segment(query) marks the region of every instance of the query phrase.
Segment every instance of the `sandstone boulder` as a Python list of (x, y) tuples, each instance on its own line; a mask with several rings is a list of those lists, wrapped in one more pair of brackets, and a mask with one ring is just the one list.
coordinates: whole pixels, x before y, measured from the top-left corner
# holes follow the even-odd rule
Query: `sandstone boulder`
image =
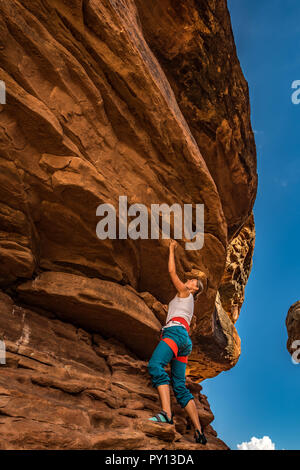
[[(176, 255), (179, 276), (184, 280), (200, 269), (208, 276), (208, 287), (197, 303), (191, 331), (194, 347), (188, 369), (189, 387), (200, 387), (195, 383), (235, 366), (240, 353), (240, 342), (235, 326), (244, 298), (244, 290), (250, 273), (255, 234), (252, 210), (257, 190), (256, 153), (251, 123), (248, 87), (237, 57), (226, 0), (187, 1), (95, 0), (8, 0), (0, 2), (0, 78), (6, 85), (6, 105), (0, 105), (0, 269), (0, 335), (7, 347), (7, 364), (1, 369), (0, 446), (5, 449), (122, 448), (195, 448), (186, 418), (175, 405), (178, 421), (170, 432), (163, 435), (142, 420), (158, 409), (157, 395), (150, 385), (146, 362), (157, 342), (159, 330), (166, 317), (166, 306), (175, 293), (167, 271), (168, 242), (159, 231), (159, 239), (99, 239), (96, 234), (98, 205), (108, 203), (115, 207), (117, 225), (121, 216), (118, 205), (120, 196), (127, 196), (128, 206), (138, 203), (146, 205), (148, 224), (150, 228), (152, 204), (205, 204), (204, 247), (200, 250), (185, 250), (185, 236), (180, 239)], [(216, 437), (210, 425), (213, 416), (199, 389), (194, 389), (200, 415), (208, 428), (208, 449), (228, 447)], [(174, 223), (172, 219), (170, 236), (174, 236)]]
[(131, 290), (112, 282), (88, 278), (67, 273), (53, 272), (45, 272), (33, 281), (29, 281), (18, 286), (17, 290), (20, 298), (30, 304), (56, 313), (57, 317), (82, 327), (92, 332), (101, 333), (109, 337), (113, 336), (121, 341), (143, 358), (149, 357), (155, 348), (161, 325), (155, 316), (143, 301)]
[[(300, 301), (296, 301), (290, 308), (287, 315), (286, 321), (286, 325), (288, 336), (287, 347), (290, 353), (292, 354), (299, 348), (300, 344)], [(293, 343), (296, 341), (299, 341), (299, 343), (293, 347)]]
[[(6, 294), (0, 293), (0, 336), (6, 345), (6, 365), (1, 365), (0, 384), (0, 427), (2, 434), (0, 445), (1, 450), (16, 449), (168, 449), (187, 448), (192, 443), (190, 435), (190, 424), (181, 410), (176, 411), (175, 425), (165, 427), (149, 422), (148, 418), (159, 411), (158, 395), (151, 385), (146, 362), (133, 357), (132, 352), (116, 339), (105, 339), (98, 334), (93, 335), (67, 322), (54, 318), (49, 318), (28, 308), (18, 306)], [(203, 426), (207, 426), (214, 418), (205, 397), (200, 394), (201, 386), (189, 382), (190, 390), (194, 395)], [(228, 448), (223, 442), (216, 438), (216, 433), (208, 426), (209, 448), (218, 449)], [(172, 393), (174, 409), (176, 404)]]

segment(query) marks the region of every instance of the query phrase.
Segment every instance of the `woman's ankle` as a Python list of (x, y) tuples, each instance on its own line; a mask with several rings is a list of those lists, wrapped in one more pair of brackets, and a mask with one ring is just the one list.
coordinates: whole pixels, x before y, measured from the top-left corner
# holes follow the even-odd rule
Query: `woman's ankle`
[(203, 432), (202, 427), (197, 427), (199, 428), (195, 428), (195, 432), (199, 431), (200, 434), (204, 433)]
[(173, 419), (172, 418), (172, 412), (168, 410), (168, 411), (164, 409), (163, 410), (167, 415), (169, 420)]

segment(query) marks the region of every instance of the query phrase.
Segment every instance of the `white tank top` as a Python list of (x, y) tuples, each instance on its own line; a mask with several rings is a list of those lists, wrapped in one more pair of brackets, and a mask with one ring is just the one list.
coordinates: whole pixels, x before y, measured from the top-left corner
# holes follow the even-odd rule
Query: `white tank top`
[(182, 298), (177, 295), (173, 298), (169, 304), (168, 309), (168, 313), (166, 321), (166, 324), (163, 329), (168, 327), (182, 325), (179, 321), (169, 321), (174, 317), (183, 317), (187, 322), (190, 326), (194, 311), (194, 296), (190, 293), (189, 297)]

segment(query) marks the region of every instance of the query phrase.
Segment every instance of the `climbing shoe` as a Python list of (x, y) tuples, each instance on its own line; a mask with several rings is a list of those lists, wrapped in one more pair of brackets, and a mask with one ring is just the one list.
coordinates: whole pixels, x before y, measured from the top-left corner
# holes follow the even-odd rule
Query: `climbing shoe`
[(194, 436), (196, 444), (197, 443), (199, 443), (203, 445), (206, 445), (207, 441), (207, 440), (203, 432), (201, 434), (199, 430), (196, 430)]
[(169, 424), (173, 424), (173, 414), (170, 420), (166, 412), (162, 410), (153, 417), (151, 418), (149, 418), (149, 420), (154, 422), (161, 423)]

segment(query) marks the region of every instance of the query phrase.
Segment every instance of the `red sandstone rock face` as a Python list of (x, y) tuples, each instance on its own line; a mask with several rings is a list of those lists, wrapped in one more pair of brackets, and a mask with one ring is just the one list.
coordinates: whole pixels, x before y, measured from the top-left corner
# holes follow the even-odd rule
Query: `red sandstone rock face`
[[(8, 296), (2, 293), (0, 297), (1, 325), (0, 333), (6, 337), (6, 366), (1, 366), (0, 385), (0, 422), (1, 436), (0, 449), (201, 449), (205, 447), (194, 443), (190, 423), (179, 406), (174, 403), (175, 425), (160, 426), (147, 420), (151, 415), (159, 411), (158, 395), (152, 387), (147, 370), (147, 363), (141, 360), (119, 341), (87, 332), (68, 323), (60, 321), (46, 311), (36, 311), (16, 305)], [(208, 436), (208, 443), (205, 449), (227, 449), (210, 425), (214, 418), (205, 396), (200, 393), (202, 387), (189, 381), (189, 387), (194, 395), (200, 418)]]
[(237, 236), (233, 238), (227, 249), (226, 267), (219, 289), (222, 305), (228, 315), (233, 323), (237, 321), (244, 299), (244, 289), (248, 280), (252, 266), (252, 259), (255, 242), (255, 231), (253, 214), (252, 213)]
[[(287, 347), (290, 353), (292, 354), (297, 351), (299, 347), (298, 343), (294, 348), (292, 344), (296, 341), (300, 341), (300, 301), (296, 301), (290, 308), (288, 312), (286, 320), (286, 324), (288, 336)], [(298, 354), (297, 357), (298, 360)]]
[[(250, 272), (255, 235), (252, 211), (257, 185), (255, 146), (250, 121), (248, 90), (237, 57), (225, 0), (203, 2), (166, 0), (149, 2), (103, 0), (7, 0), (0, 2), (0, 79), (6, 82), (8, 104), (0, 106), (0, 286), (10, 297), (3, 294), (0, 319), (1, 335), (9, 346), (9, 361), (4, 370), (3, 403), (8, 407), (0, 416), (7, 438), (5, 447), (20, 448), (136, 448), (189, 445), (186, 421), (164, 434), (143, 419), (158, 406), (156, 396), (146, 380), (145, 364), (156, 344), (160, 328), (166, 318), (166, 305), (174, 294), (167, 272), (168, 240), (99, 240), (96, 235), (96, 208), (101, 203), (111, 203), (117, 208), (119, 195), (128, 196), (128, 204), (143, 203), (150, 209), (152, 203), (203, 203), (205, 207), (205, 242), (201, 251), (185, 251), (183, 241), (177, 249), (179, 275), (183, 278), (200, 269), (208, 275), (208, 291), (200, 297), (196, 307), (191, 332), (194, 345), (188, 371), (191, 379), (199, 381), (233, 367), (240, 355), (240, 341), (234, 326), (244, 298), (244, 289)], [(13, 425), (16, 407), (25, 409), (17, 428)], [(211, 446), (223, 448), (211, 429)], [(122, 425), (131, 429), (128, 441), (120, 431)], [(30, 396), (35, 396), (39, 406), (27, 405)], [(51, 428), (60, 425), (58, 436), (52, 437)], [(66, 402), (75, 407), (73, 414), (63, 407)], [(112, 367), (109, 350), (116, 361)], [(141, 405), (148, 398), (151, 405)]]

